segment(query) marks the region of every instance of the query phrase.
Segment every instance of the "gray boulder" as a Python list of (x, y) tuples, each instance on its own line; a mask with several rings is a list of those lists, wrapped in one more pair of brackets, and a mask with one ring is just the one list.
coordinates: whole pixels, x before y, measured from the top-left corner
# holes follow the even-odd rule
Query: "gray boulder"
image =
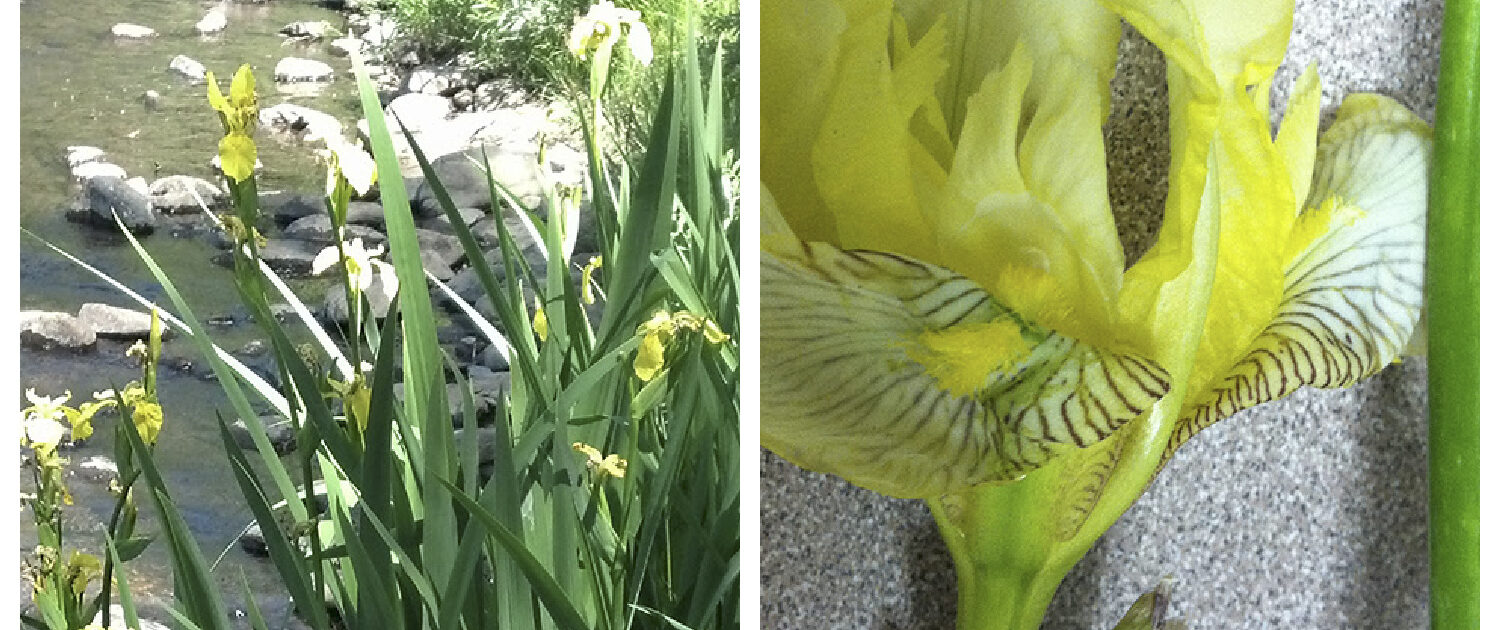
[(341, 52), (346, 56), (353, 56), (354, 53), (363, 51), (365, 46), (364, 41), (356, 37), (337, 38), (329, 42), (330, 47)]
[(300, 218), (326, 212), (322, 196), (317, 195), (283, 192), (261, 194), (259, 200), (259, 204), (263, 212), (270, 214), (278, 225), (285, 226)]
[[(265, 429), (267, 437), (277, 455), (285, 455), (295, 450), (296, 446), (296, 430), (290, 421), (279, 416), (272, 415), (259, 418)], [(240, 448), (246, 450), (255, 450), (256, 446), (250, 429), (244, 420), (237, 420), (230, 425), (229, 430), (236, 445)]]
[(409, 131), (417, 132), (445, 119), (452, 109), (449, 100), (438, 95), (422, 93), (409, 93), (396, 97), (386, 107), (387, 125), (393, 134), (399, 133), (397, 118)]
[(492, 373), (503, 374), (507, 375), (506, 385), (508, 391), (509, 358), (506, 354), (502, 352), (498, 346), (493, 345), (489, 345), (481, 352), (479, 357), (480, 365), (476, 366), (471, 366), (471, 378), (473, 378), (473, 371), (475, 367), (482, 367), (492, 371)]
[(205, 83), (207, 70), (203, 64), (184, 55), (177, 55), (169, 62), (169, 70), (187, 78), (194, 83)]
[(353, 225), (363, 225), (375, 228), (383, 228), (385, 223), (385, 214), (383, 205), (378, 202), (350, 201), (346, 222)]
[(434, 260), (450, 269), (464, 259), (465, 253), (460, 240), (455, 236), (420, 228), (415, 229), (419, 248), (425, 256), (430, 254)]
[(472, 111), (475, 101), (475, 95), (473, 90), (468, 88), (461, 88), (454, 93), (451, 98), (451, 106), (454, 111), (461, 112)]
[(118, 476), (118, 467), (113, 461), (106, 457), (98, 456), (90, 456), (77, 464), (74, 471), (75, 475), (89, 481), (102, 483), (110, 481)]
[(74, 179), (80, 182), (98, 178), (105, 178), (126, 179), (128, 175), (123, 167), (111, 163), (100, 161), (87, 161), (79, 164), (71, 168), (71, 173)]
[[(260, 250), (262, 260), (280, 275), (305, 276), (310, 273), (313, 260), (322, 248), (320, 244), (290, 239), (271, 239)], [(214, 262), (224, 267), (234, 267), (231, 252), (225, 251), (214, 256)]]
[(185, 175), (172, 175), (160, 178), (151, 183), (149, 190), (150, 201), (155, 208), (165, 214), (180, 214), (197, 212), (199, 208), (198, 199), (193, 196), (194, 191), (210, 209), (219, 208), (227, 199), (226, 193), (214, 184), (204, 179)]
[[(283, 232), (283, 237), (331, 245), (334, 240), (332, 220), (325, 214), (304, 216), (288, 225)], [(366, 226), (350, 224), (345, 226), (346, 238), (362, 238), (366, 246), (386, 243), (386, 236), (377, 230)]]
[(128, 184), (123, 179), (114, 177), (97, 177), (85, 180), (81, 199), (82, 207), (68, 214), (69, 219), (113, 230), (117, 227), (113, 216), (117, 214), (124, 224), (134, 235), (149, 235), (156, 227), (157, 217), (148, 197)]
[(298, 39), (317, 39), (327, 36), (336, 36), (340, 33), (333, 25), (326, 21), (301, 21), (288, 24), (279, 30), (279, 34)]
[(20, 340), (22, 345), (29, 348), (46, 351), (57, 348), (79, 351), (91, 348), (95, 345), (97, 337), (93, 329), (70, 314), (30, 310), (20, 312)]
[(127, 23), (117, 23), (111, 29), (112, 36), (130, 39), (146, 38), (156, 36), (155, 30), (145, 26)]
[[(151, 317), (149, 313), (98, 303), (87, 303), (80, 308), (77, 319), (92, 329), (98, 337), (123, 340), (144, 339), (150, 335)], [(171, 330), (163, 327), (163, 338), (171, 336)]]
[(67, 147), (67, 152), (66, 160), (70, 169), (75, 168), (82, 164), (92, 162), (102, 162), (105, 156), (105, 152), (101, 149), (96, 147), (79, 145)]
[(307, 107), (290, 103), (284, 103), (262, 110), (259, 115), (260, 125), (279, 132), (290, 134), (301, 141), (310, 142), (342, 138), (342, 124), (337, 118), (329, 114)]
[(293, 57), (288, 57), (280, 60), (274, 69), (275, 81), (281, 83), (325, 82), (333, 81), (334, 76), (334, 69), (326, 63), (316, 60)]
[[(456, 230), (445, 212), (434, 217), (419, 219), (416, 223), (416, 227), (444, 234), (457, 235)], [(471, 227), (485, 216), (485, 212), (476, 208), (466, 207), (456, 208), (461, 220), (466, 227)]]
[(442, 66), (426, 65), (412, 69), (408, 76), (405, 87), (409, 92), (435, 95), (450, 96), (460, 89), (468, 86), (471, 82), (463, 68), (455, 66)]
[(195, 25), (195, 30), (201, 35), (209, 35), (219, 33), (225, 30), (227, 26), (227, 16), (222, 7), (215, 7), (207, 12)]

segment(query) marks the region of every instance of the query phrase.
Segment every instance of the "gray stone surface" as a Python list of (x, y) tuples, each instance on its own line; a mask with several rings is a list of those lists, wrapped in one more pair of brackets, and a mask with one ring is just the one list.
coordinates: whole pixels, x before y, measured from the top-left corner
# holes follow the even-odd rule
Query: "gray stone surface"
[[(1396, 365), (1355, 388), (1340, 391), (1302, 390), (1287, 399), (1236, 415), (1189, 440), (1147, 492), (1092, 549), (1061, 584), (1044, 629), (1110, 629), (1135, 598), (1169, 573), (1177, 578), (1173, 610), (1194, 628), (1417, 628), (1427, 626), (1425, 360)], [(940, 629), (953, 627), (956, 602), (953, 567), (924, 503), (883, 497), (830, 476), (809, 473), (765, 452), (762, 458), (762, 628)], [(1300, 69), (1316, 59), (1323, 78), (1324, 127), (1345, 95), (1365, 90), (1393, 96), (1430, 122), (1435, 98), (1441, 3), (1427, 0), (1391, 2), (1299, 2), (1289, 52), (1272, 90), (1273, 111), (1278, 111)], [(1112, 200), (1128, 258), (1133, 262), (1154, 240), (1166, 192), (1167, 136), (1165, 73), (1161, 54), (1127, 27), (1112, 113), (1106, 129)]]
[[(98, 303), (85, 303), (79, 310), (77, 318), (83, 325), (91, 327), (99, 338), (129, 340), (144, 339), (150, 336), (151, 322), (150, 313)], [(171, 329), (163, 327), (162, 338), (171, 336)]]
[(98, 337), (92, 327), (85, 324), (72, 315), (64, 313), (29, 310), (20, 312), (18, 320), (21, 344), (26, 347), (41, 350), (48, 350), (58, 348), (80, 351), (94, 347)]

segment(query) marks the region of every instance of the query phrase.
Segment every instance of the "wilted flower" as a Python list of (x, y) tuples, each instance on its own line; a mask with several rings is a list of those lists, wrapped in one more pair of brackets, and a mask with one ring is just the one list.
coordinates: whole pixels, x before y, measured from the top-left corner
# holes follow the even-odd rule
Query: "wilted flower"
[(592, 256), (582, 270), (582, 278), (581, 282), (583, 295), (582, 298), (584, 304), (589, 305), (594, 304), (596, 300), (594, 294), (592, 274), (602, 267), (602, 258), (599, 256)]
[(624, 478), (627, 465), (627, 461), (615, 454), (604, 457), (598, 449), (581, 442), (576, 442), (571, 445), (574, 450), (585, 455), (585, 464), (588, 470), (599, 477), (610, 476), (618, 478)]
[(641, 338), (634, 364), (634, 371), (641, 381), (649, 382), (658, 376), (665, 367), (665, 356), (667, 345), (679, 330), (701, 331), (706, 341), (717, 344), (728, 340), (728, 336), (710, 319), (698, 316), (686, 311), (670, 313), (664, 310), (658, 310), (651, 319), (641, 325), (637, 331)]

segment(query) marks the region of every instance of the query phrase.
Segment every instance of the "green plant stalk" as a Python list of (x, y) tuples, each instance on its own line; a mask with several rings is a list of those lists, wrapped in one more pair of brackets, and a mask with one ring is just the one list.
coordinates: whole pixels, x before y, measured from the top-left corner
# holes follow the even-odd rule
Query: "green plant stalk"
[(1479, 628), (1479, 181), (1479, 1), (1451, 0), (1445, 4), (1436, 117), (1434, 159), (1429, 197), (1426, 288), (1429, 341), (1429, 487), (1430, 605), (1431, 627), (1435, 630)]

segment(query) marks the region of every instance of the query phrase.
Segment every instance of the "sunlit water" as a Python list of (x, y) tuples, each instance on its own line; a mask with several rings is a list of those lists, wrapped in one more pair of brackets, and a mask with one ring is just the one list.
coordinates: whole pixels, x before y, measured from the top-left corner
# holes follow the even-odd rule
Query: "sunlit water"
[[(342, 26), (342, 16), (304, 0), (274, 0), (265, 4), (229, 4), (227, 31), (213, 38), (201, 38), (192, 27), (213, 4), (160, 0), (26, 0), (20, 5), (21, 69), (20, 225), (101, 268), (152, 300), (166, 299), (132, 250), (117, 237), (64, 220), (63, 208), (76, 192), (64, 159), (67, 145), (99, 146), (132, 176), (155, 178), (176, 173), (213, 178), (208, 166), (222, 129), (205, 99), (205, 88), (166, 70), (169, 62), (178, 53), (192, 57), (220, 76), (222, 85), (241, 63), (250, 63), (256, 72), (262, 108), (289, 100), (334, 114), (351, 126), (358, 110), (348, 63), (324, 43), (286, 45), (276, 31), (291, 21), (325, 19)], [(232, 413), (216, 383), (164, 369), (160, 390), (168, 420), (157, 453), (174, 498), (211, 562), (251, 518), (227, 467), (215, 424), (215, 412)], [(125, 344), (101, 340), (97, 350), (79, 355), (23, 351), (20, 390), (33, 386), (46, 394), (72, 390), (75, 403), (94, 391), (138, 378), (138, 372), (123, 356)], [(21, 308), (75, 312), (82, 303), (95, 301), (133, 306), (115, 290), (25, 236), (21, 237)], [(241, 313), (228, 271), (212, 264), (213, 245), (158, 232), (143, 241), (202, 317)], [(313, 146), (278, 143), (263, 132), (259, 141), (264, 169), (260, 188), (314, 192), (321, 188), (322, 170), (312, 159)], [(230, 608), (242, 607), (242, 571), (260, 605), (284, 615), (284, 597), (269, 561), (249, 558), (235, 547), (215, 572)], [(69, 520), (69, 543), (98, 551), (100, 525), (113, 503), (102, 484), (70, 479), (77, 503)], [(315, 93), (282, 91), (271, 81), (275, 63), (287, 55), (323, 60), (340, 72), (332, 85)], [(171, 578), (164, 541), (157, 541), (144, 558), (131, 564), (129, 574), (139, 599), (160, 604), (170, 597)], [(112, 420), (104, 420), (95, 440), (68, 453), (75, 461), (111, 453)], [(109, 28), (121, 21), (155, 28), (159, 36), (144, 40), (117, 40)], [(253, 327), (244, 325), (220, 331), (221, 346), (236, 349), (254, 337)], [(201, 362), (189, 341), (169, 340), (164, 354)], [(28, 512), (21, 512), (24, 554), (36, 541)], [(141, 495), (143, 526), (155, 532), (153, 510)], [(141, 96), (149, 89), (160, 93), (159, 108), (147, 109)]]

